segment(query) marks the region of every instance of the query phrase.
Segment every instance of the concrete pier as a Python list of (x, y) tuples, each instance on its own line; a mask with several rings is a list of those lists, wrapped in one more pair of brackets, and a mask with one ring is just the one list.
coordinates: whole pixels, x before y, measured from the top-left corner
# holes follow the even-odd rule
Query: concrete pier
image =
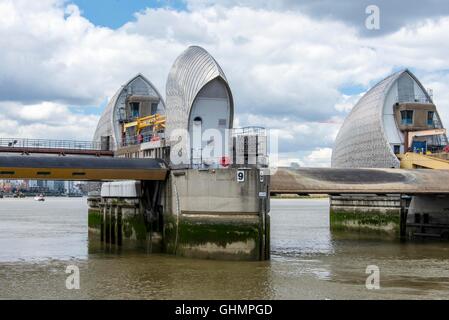
[[(100, 239), (107, 247), (114, 248), (121, 248), (144, 249), (149, 252), (162, 252), (162, 240), (161, 233), (156, 230), (146, 218), (142, 198), (136, 194), (133, 197), (125, 192), (122, 197), (113, 197), (111, 194), (101, 198), (92, 197), (88, 198), (89, 209), (88, 213), (89, 233), (100, 234)], [(131, 182), (131, 185), (140, 185), (139, 183)], [(120, 183), (112, 183), (117, 185)]]
[(169, 181), (166, 186), (166, 192), (164, 218), (164, 240), (167, 252), (183, 256), (218, 259), (251, 260), (264, 260), (269, 258), (269, 218), (267, 209), (269, 205), (267, 177), (261, 179), (259, 169), (244, 169), (245, 177), (243, 182), (236, 182), (237, 169), (217, 169), (205, 170), (197, 169), (195, 170), (176, 170), (171, 172)]
[(445, 195), (416, 195), (411, 197), (398, 195), (342, 195), (331, 197), (330, 208), (330, 225), (333, 230), (343, 230), (359, 232), (374, 232), (379, 233), (396, 238), (426, 238), (449, 239), (449, 196)]
[(359, 232), (380, 232), (395, 237), (400, 236), (401, 228), (401, 221), (402, 203), (400, 195), (349, 195), (330, 196), (330, 225), (333, 230), (347, 230)]
[(406, 224), (407, 228), (407, 236), (412, 238), (417, 237), (428, 237), (445, 239), (449, 239), (449, 196), (415, 196), (412, 200), (408, 212)]
[[(122, 183), (111, 183), (103, 185), (101, 201), (90, 199), (89, 204), (89, 227), (91, 231), (99, 233), (105, 244), (125, 247), (152, 248), (151, 252), (161, 252), (195, 258), (237, 260), (264, 260), (269, 259), (270, 248), (269, 239), (270, 222), (269, 215), (269, 196), (268, 189), (269, 177), (261, 175), (261, 171), (255, 168), (236, 169), (228, 168), (226, 169), (195, 169), (173, 170), (166, 182), (161, 185), (159, 196), (155, 197), (155, 184), (148, 184), (143, 186), (137, 182), (129, 182), (127, 187), (111, 191)], [(237, 182), (237, 172), (244, 172), (243, 181)], [(157, 201), (148, 201), (153, 196)]]

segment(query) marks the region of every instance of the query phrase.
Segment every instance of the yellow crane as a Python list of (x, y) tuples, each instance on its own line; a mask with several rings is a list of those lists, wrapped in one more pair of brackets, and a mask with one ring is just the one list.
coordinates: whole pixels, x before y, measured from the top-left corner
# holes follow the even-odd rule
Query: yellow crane
[(139, 118), (134, 121), (130, 122), (124, 124), (123, 131), (125, 132), (130, 128), (136, 127), (136, 135), (140, 134), (143, 129), (149, 127), (153, 126), (153, 132), (157, 132), (161, 130), (165, 129), (166, 117), (162, 115), (158, 114), (154, 114), (154, 115), (147, 116)]

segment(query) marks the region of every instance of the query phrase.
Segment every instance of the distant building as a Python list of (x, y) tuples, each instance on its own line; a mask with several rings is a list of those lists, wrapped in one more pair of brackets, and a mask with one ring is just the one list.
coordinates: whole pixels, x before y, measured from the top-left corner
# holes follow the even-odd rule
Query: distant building
[(332, 155), (332, 166), (347, 168), (396, 168), (401, 165), (396, 155), (410, 151), (421, 152), (431, 151), (435, 152), (443, 149), (449, 143), (446, 134), (442, 133), (443, 125), (440, 117), (431, 97), (416, 77), (408, 69), (393, 74), (380, 82), (368, 91), (358, 102), (345, 120), (337, 136)]
[(60, 193), (64, 193), (66, 191), (65, 189), (65, 185), (64, 181), (54, 181), (53, 183), (53, 187), (52, 191), (55, 191)]
[(29, 188), (34, 188), (38, 187), (38, 180), (29, 180), (28, 185)]
[(63, 193), (66, 192), (66, 186), (65, 188), (66, 183), (72, 183), (68, 181), (66, 182), (62, 181), (44, 180), (29, 180), (27, 184), (26, 190), (35, 191), (33, 192), (44, 191)]
[(74, 181), (65, 181), (64, 184), (64, 188), (66, 193), (74, 193), (75, 191), (75, 186)]

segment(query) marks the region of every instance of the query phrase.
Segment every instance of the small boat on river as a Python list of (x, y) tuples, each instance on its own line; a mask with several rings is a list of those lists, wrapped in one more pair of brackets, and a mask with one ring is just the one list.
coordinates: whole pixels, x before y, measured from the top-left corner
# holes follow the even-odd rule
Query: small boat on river
[(45, 196), (44, 198), (43, 194), (39, 194), (41, 195), (36, 195), (34, 198), (35, 201), (45, 201)]

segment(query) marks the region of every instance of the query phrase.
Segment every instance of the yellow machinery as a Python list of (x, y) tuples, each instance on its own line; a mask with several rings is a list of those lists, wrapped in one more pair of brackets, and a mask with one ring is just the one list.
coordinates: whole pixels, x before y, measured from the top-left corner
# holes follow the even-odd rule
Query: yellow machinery
[(136, 121), (128, 122), (130, 123), (125, 123), (124, 126), (123, 130), (125, 133), (127, 129), (131, 128), (136, 127), (136, 135), (140, 134), (143, 129), (149, 127), (153, 126), (153, 132), (157, 132), (161, 130), (165, 129), (165, 124), (166, 120), (165, 116), (159, 114), (155, 114), (153, 115), (147, 116), (140, 118), (139, 117)]
[(401, 168), (406, 169), (423, 168), (434, 169), (449, 170), (449, 160), (437, 157), (436, 155), (421, 154), (410, 152), (398, 155), (398, 157), (400, 160), (400, 164)]
[[(428, 151), (426, 154), (420, 153), (408, 152), (406, 153), (397, 155), (400, 160), (400, 167), (406, 169), (423, 168), (434, 169), (449, 170), (449, 160), (443, 158), (437, 154), (432, 154)], [(436, 135), (446, 134), (446, 129), (442, 128), (443, 129), (433, 129), (418, 131), (411, 131), (407, 132), (405, 137), (407, 142), (405, 144), (408, 150), (412, 147), (413, 139), (416, 137), (420, 137)]]
[(442, 128), (440, 129), (433, 129), (418, 131), (409, 131), (406, 135), (406, 144), (409, 150), (409, 148), (411, 148), (413, 142), (413, 138), (415, 137), (419, 137), (437, 135), (442, 135), (446, 134), (446, 129)]

